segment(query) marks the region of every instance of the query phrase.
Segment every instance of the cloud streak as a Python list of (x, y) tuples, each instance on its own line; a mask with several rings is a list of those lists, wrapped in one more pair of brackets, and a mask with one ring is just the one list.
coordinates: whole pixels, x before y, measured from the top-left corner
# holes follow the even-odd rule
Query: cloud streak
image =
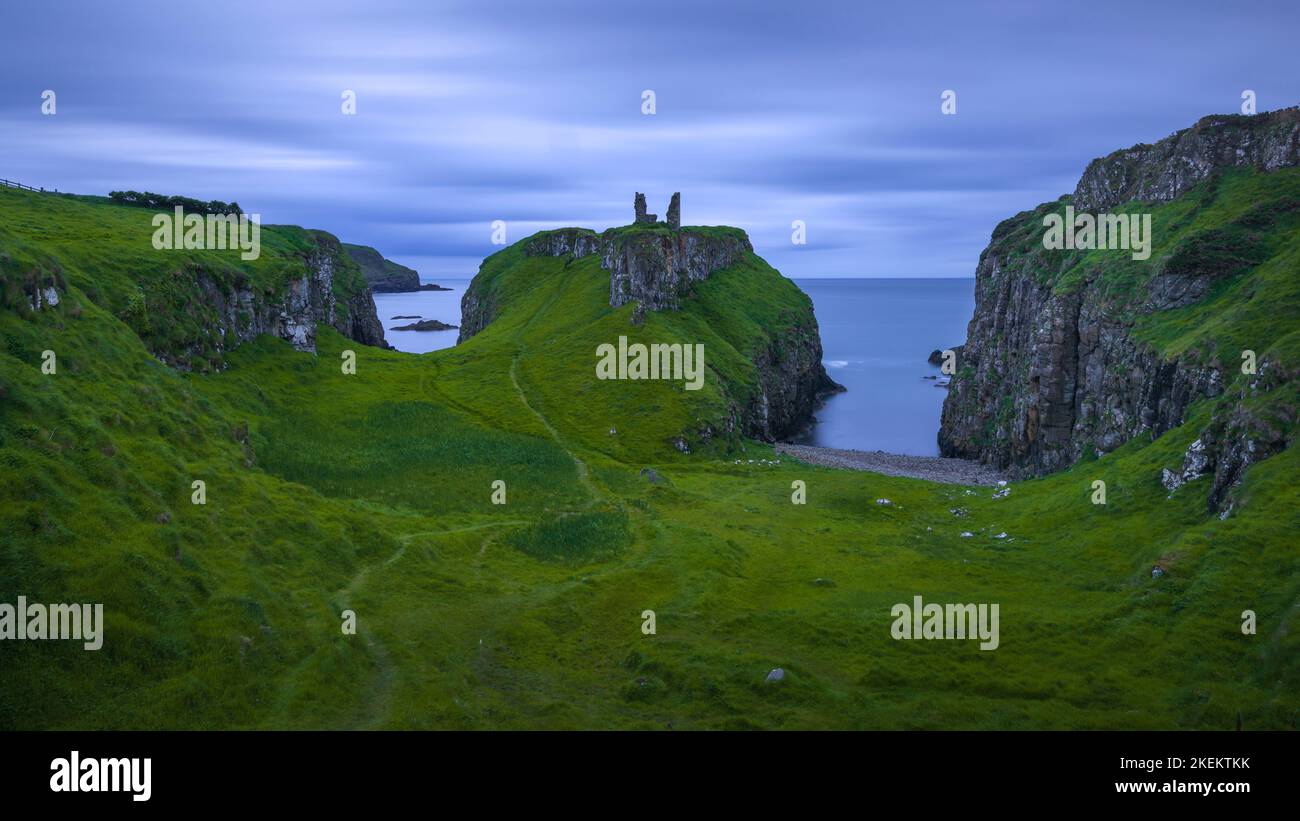
[[(1300, 23), (1296, 7), (1262, 3), (1206, 4), (1189, 13), (1188, 3), (1093, 4), (1084, 9), (1053, 10), (1038, 4), (928, 4), (922, 9), (841, 3), (657, 3), (651, 11), (629, 4), (559, 2), (342, 4), (228, 2), (195, 8), (153, 3), (113, 9), (56, 1), (6, 9), (9, 37), (0, 78), (0, 174), (39, 186), (93, 194), (126, 187), (238, 202), (271, 223), (299, 223), (373, 246), (431, 276), (469, 276), (491, 251), (489, 223), (505, 218), (513, 240), (536, 228), (578, 224), (600, 228), (630, 221), (632, 191), (645, 191), (659, 214), (673, 191), (681, 190), (686, 224), (732, 223), (749, 231), (758, 251), (789, 276), (968, 276), (997, 221), (1069, 191), (1090, 158), (1161, 137), (1210, 113), (1236, 111), (1242, 88), (1253, 88), (1264, 110), (1300, 102), (1290, 37)], [(938, 107), (943, 89), (958, 91), (958, 114), (945, 118)], [(58, 92), (58, 115), (40, 116), (40, 91)], [(790, 245), (790, 223), (807, 222), (808, 246)], [(657, 92), (657, 114), (639, 113), (644, 88)], [(357, 93), (356, 116), (339, 111), (345, 88)]]

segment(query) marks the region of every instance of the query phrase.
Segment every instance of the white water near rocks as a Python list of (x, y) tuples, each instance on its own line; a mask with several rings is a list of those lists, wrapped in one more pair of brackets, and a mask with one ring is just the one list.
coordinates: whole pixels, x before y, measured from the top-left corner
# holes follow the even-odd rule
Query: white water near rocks
[(856, 279), (795, 279), (796, 283), (812, 298), (823, 345), (823, 360), (829, 376), (849, 390), (831, 397), (816, 413), (818, 422), (792, 442), (822, 447), (918, 456), (938, 456), (937, 436), (946, 389), (936, 385), (942, 381), (939, 368), (926, 362), (930, 352), (962, 345), (974, 307), (974, 278)]

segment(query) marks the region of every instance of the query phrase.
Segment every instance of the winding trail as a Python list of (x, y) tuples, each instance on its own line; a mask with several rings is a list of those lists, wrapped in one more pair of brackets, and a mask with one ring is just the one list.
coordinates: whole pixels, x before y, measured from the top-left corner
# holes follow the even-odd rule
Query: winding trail
[(927, 457), (818, 447), (814, 446), (777, 443), (775, 447), (776, 453), (795, 457), (809, 463), (823, 466), (873, 472), (890, 476), (920, 479), (940, 483), (964, 485), (995, 485), (1007, 478), (1003, 473), (980, 463), (968, 460), (944, 457)]
[(578, 478), (592, 500), (600, 500), (602, 496), (591, 481), (586, 463), (571, 449), (566, 444), (558, 432), (551, 424), (548, 419), (531, 405), (516, 376), (516, 367), (519, 357), (517, 353), (512, 361), (509, 373), (510, 380), (520, 400), (529, 411), (535, 416), (546, 429), (552, 438), (570, 457), (574, 462)]
[[(396, 675), (396, 670), (384, 645), (369, 629), (369, 619), (357, 614), (357, 634), (364, 641), (376, 668), (373, 679), (367, 691), (368, 696), (361, 716), (352, 723), (354, 729), (372, 729), (380, 726), (390, 711)], [(331, 597), (340, 610), (351, 609), (351, 600), (373, 571), (387, 569), (403, 557), (411, 540), (422, 537), (435, 537), (480, 530), (528, 524), (527, 520), (508, 520), (448, 529), (405, 534), (397, 537), (399, 548), (381, 562), (373, 562), (359, 569), (346, 585)], [(296, 680), (315, 655), (311, 654), (303, 659), (290, 673), (282, 685), (274, 714), (281, 716), (292, 697)]]
[[(358, 635), (362, 636), (378, 667), (370, 690), (371, 696), (368, 702), (365, 716), (357, 725), (357, 729), (373, 729), (379, 727), (390, 712), (396, 672), (387, 651), (379, 640), (369, 631), (360, 617), (357, 618)], [(509, 520), (442, 530), (406, 534), (397, 537), (400, 544), (399, 549), (381, 563), (378, 569), (383, 570), (393, 565), (403, 557), (411, 540), (422, 537), (435, 537), (499, 527), (527, 524), (525, 520)], [(359, 571), (340, 595), (349, 598), (367, 578), (374, 565), (370, 564)]]
[[(368, 690), (363, 712), (353, 726), (359, 729), (371, 729), (381, 726), (390, 713), (396, 677), (396, 669), (384, 645), (368, 628), (369, 620), (357, 615), (357, 633), (364, 641), (376, 668), (372, 682)], [(361, 568), (333, 598), (340, 609), (349, 609), (350, 601), (375, 570), (381, 571), (392, 566), (404, 556), (411, 540), (422, 537), (436, 537), (478, 530), (529, 524), (527, 520), (508, 520), (449, 529), (405, 534), (397, 537), (400, 544), (396, 551), (381, 562), (369, 564)], [(542, 425), (556, 444), (566, 452), (574, 463), (577, 476), (589, 497), (588, 507), (604, 498), (590, 478), (588, 466), (567, 444), (553, 425), (529, 400), (517, 376), (517, 364), (526, 347), (516, 337), (519, 349), (512, 359), (508, 374), (513, 388), (521, 403)], [(282, 687), (280, 703), (286, 706), (291, 696), (293, 682), (312, 657), (308, 656), (290, 675), (289, 681)], [(559, 297), (556, 291), (521, 330), (520, 335)], [(480, 546), (477, 556), (482, 559), (493, 537), (488, 535)]]
[(517, 377), (517, 365), (526, 348), (522, 338), (532, 326), (559, 298), (562, 288), (554, 288), (546, 300), (515, 335), (515, 341), (518, 349), (512, 359), (509, 371), (509, 378), (520, 401), (541, 423), (553, 439), (573, 460), (579, 480), (590, 497), (588, 506), (598, 501), (603, 501), (603, 497), (590, 479), (587, 465), (567, 444), (547, 418), (530, 403)]

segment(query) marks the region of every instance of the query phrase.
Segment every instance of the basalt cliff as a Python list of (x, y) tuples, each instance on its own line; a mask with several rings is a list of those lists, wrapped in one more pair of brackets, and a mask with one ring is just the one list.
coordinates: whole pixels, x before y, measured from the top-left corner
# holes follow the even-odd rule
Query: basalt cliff
[[(632, 304), (628, 322), (639, 326), (649, 312), (689, 312), (697, 308), (695, 288), (711, 278), (753, 264), (780, 278), (756, 256), (745, 232), (731, 227), (680, 227), (680, 198), (674, 194), (666, 222), (658, 222), (654, 214), (646, 214), (643, 195), (636, 194), (634, 224), (598, 233), (589, 229), (567, 228), (541, 232), (521, 241), (522, 257), (565, 258), (567, 265), (582, 259), (594, 259), (608, 276), (608, 307), (613, 310)], [(687, 449), (690, 438), (708, 439), (720, 433), (738, 433), (770, 442), (793, 434), (811, 422), (813, 411), (826, 394), (843, 389), (829, 378), (824, 369), (819, 331), (810, 300), (786, 281), (791, 298), (780, 308), (780, 326), (764, 337), (741, 344), (757, 378), (750, 385), (729, 384), (729, 410), (706, 421), (679, 441), (679, 449)], [(462, 298), (461, 343), (484, 330), (499, 314), (501, 297), (496, 281), (479, 273)], [(734, 310), (744, 312), (744, 306), (735, 303)]]
[[(1231, 490), (1248, 466), (1289, 446), (1295, 425), (1300, 247), (1300, 107), (1251, 116), (1211, 116), (1152, 145), (1138, 145), (1090, 162), (1073, 194), (998, 224), (976, 268), (976, 307), (943, 410), (939, 442), (943, 455), (977, 459), (1023, 478), (1044, 474), (1111, 452), (1138, 436), (1150, 440), (1193, 420), (1196, 434), (1183, 455), (1152, 476), (1170, 491), (1205, 475), (1209, 508), (1226, 511)], [(1045, 219), (1071, 206), (1074, 213), (1152, 215), (1151, 256), (1141, 260), (1127, 248), (1050, 250), (1044, 244)]]

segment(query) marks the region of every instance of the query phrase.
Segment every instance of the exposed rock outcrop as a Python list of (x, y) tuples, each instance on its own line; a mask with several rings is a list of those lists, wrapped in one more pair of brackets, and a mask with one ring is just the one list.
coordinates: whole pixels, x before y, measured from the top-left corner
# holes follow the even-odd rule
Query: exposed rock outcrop
[(1277, 361), (1267, 355), (1260, 361), (1258, 372), (1247, 379), (1232, 400), (1216, 407), (1210, 421), (1184, 455), (1183, 473), (1213, 474), (1213, 479), (1208, 498), (1210, 509), (1223, 509), (1227, 503), (1229, 491), (1238, 483), (1249, 466), (1279, 453), (1290, 445), (1284, 424), (1295, 425), (1297, 409), (1295, 386), (1300, 373), (1287, 370)]
[(1104, 210), (1133, 200), (1152, 202), (1173, 200), (1209, 176), (1216, 169), (1237, 166), (1250, 166), (1266, 171), (1300, 164), (1300, 106), (1253, 115), (1213, 115), (1202, 118), (1196, 124), (1152, 145), (1140, 144), (1092, 161), (1077, 184), (1073, 202), (1078, 210)]
[(1129, 336), (1130, 323), (1102, 290), (1082, 287), (1061, 294), (1035, 277), (1035, 272), (1008, 263), (993, 245), (982, 256), (976, 276), (976, 310), (957, 364), (959, 369), (944, 404), (939, 440), (942, 455), (976, 459), (1020, 478), (1064, 469), (1082, 457), (1112, 451), (1143, 430), (1156, 436), (1182, 423), (1188, 406), (1198, 398), (1217, 395), (1223, 389), (1219, 371), (1170, 362)]
[(497, 317), (498, 308), (495, 293), (483, 288), (477, 277), (465, 291), (461, 300), (461, 316), (457, 344), (461, 343), (480, 332)]
[[(663, 225), (638, 228), (634, 225), (598, 234), (590, 229), (566, 228), (542, 232), (526, 240), (523, 252), (529, 256), (568, 256), (579, 258), (595, 254), (601, 256), (601, 266), (610, 271), (610, 306), (616, 308), (631, 302), (638, 302), (641, 310), (674, 310), (693, 282), (704, 280), (713, 272), (741, 261), (753, 248), (743, 231), (727, 228), (665, 230)], [(466, 290), (461, 303), (462, 320), (459, 341), (464, 341), (480, 331), (496, 317), (496, 307), (492, 298), (474, 282)]]
[[(1067, 252), (1042, 252), (1042, 218), (1069, 201), (1080, 211), (1106, 209), (1134, 200), (1169, 201), (1205, 181), (1213, 197), (1217, 169), (1249, 165), (1262, 173), (1300, 164), (1300, 109), (1293, 108), (1252, 117), (1212, 116), (1153, 145), (1140, 145), (1091, 162), (1071, 198), (1020, 214), (998, 226), (976, 269), (976, 307), (943, 410), (939, 442), (942, 455), (976, 459), (1022, 478), (1066, 468), (1082, 457), (1110, 452), (1139, 434), (1154, 438), (1183, 423), (1193, 402), (1221, 397), (1210, 422), (1179, 465), (1170, 465), (1161, 478), (1169, 490), (1207, 473), (1215, 476), (1208, 503), (1215, 508), (1248, 464), (1286, 447), (1282, 432), (1224, 392), (1237, 352), (1224, 352), (1229, 365), (1191, 350), (1169, 359), (1133, 333), (1143, 316), (1191, 305), (1207, 297), (1219, 282), (1247, 273), (1275, 251), (1265, 240), (1274, 220), (1285, 218), (1297, 205), (1284, 196), (1213, 229), (1191, 230), (1165, 254), (1124, 270), (1136, 286), (1117, 285)], [(1263, 365), (1249, 390), (1267, 390), (1279, 384), (1277, 372), (1266, 378)]]
[(187, 308), (201, 320), (194, 328), (195, 338), (180, 349), (158, 346), (149, 323), (140, 329), (142, 339), (161, 360), (186, 371), (201, 357), (219, 369), (222, 354), (264, 333), (283, 338), (299, 350), (315, 352), (317, 323), (329, 324), (346, 337), (367, 345), (388, 348), (369, 288), (359, 278), (354, 269), (350, 274), (357, 279), (342, 288), (337, 281), (349, 261), (338, 240), (323, 232), (310, 232), (316, 245), (302, 257), (301, 275), (288, 280), (282, 293), (267, 294), (239, 278), (233, 284), (200, 267), (177, 273), (181, 277), (193, 276), (202, 297)]
[(600, 251), (603, 267), (610, 271), (610, 306), (618, 307), (629, 302), (638, 302), (647, 310), (669, 310), (677, 308), (681, 297), (692, 283), (707, 278), (712, 272), (736, 263), (754, 249), (743, 232), (715, 230), (706, 234), (687, 229), (673, 232), (635, 231), (609, 232), (602, 239)]
[[(12, 274), (18, 282), (21, 293), (21, 302), (31, 311), (49, 310), (57, 307), (60, 303), (67, 286), (61, 270), (56, 266), (49, 269), (33, 267), (23, 271), (18, 266), (14, 266), (12, 258), (6, 253), (0, 252), (0, 286), (3, 286), (8, 274)], [(0, 288), (0, 306), (5, 303), (3, 289)]]
[(740, 419), (741, 428), (747, 436), (769, 442), (786, 439), (807, 427), (815, 410), (827, 395), (845, 390), (842, 386), (832, 380), (824, 369), (819, 329), (814, 314), (810, 310), (787, 330), (760, 351), (752, 360), (759, 377), (759, 390), (753, 394)]
[(537, 234), (530, 238), (525, 247), (525, 253), (529, 256), (566, 256), (583, 257), (600, 252), (600, 235), (590, 229), (576, 228), (565, 228)]

